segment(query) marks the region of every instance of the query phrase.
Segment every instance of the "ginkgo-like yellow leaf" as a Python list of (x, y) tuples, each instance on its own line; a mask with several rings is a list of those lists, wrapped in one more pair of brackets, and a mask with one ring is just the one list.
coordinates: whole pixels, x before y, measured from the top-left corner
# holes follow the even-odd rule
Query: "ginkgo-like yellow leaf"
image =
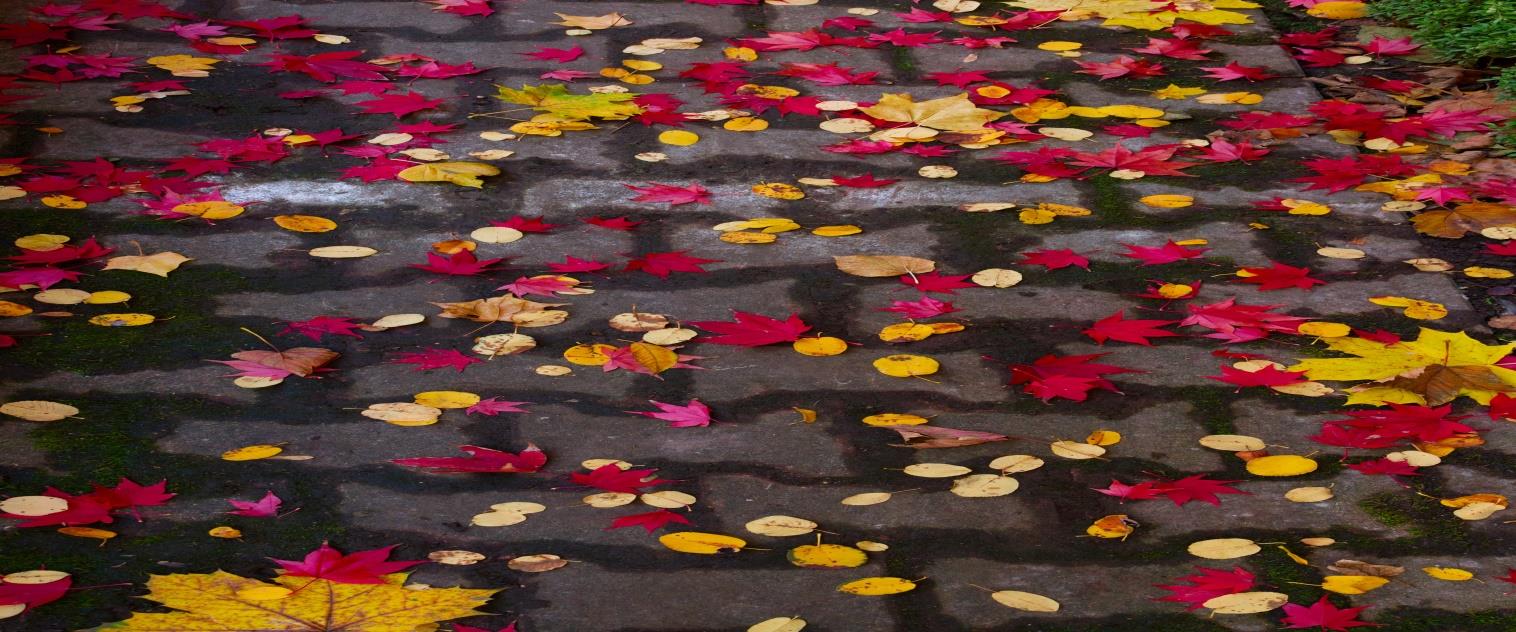
[(304, 632), (384, 632), (415, 629), (442, 621), (485, 613), (477, 611), (498, 590), (488, 589), (443, 588), (413, 589), (402, 586), (408, 574), (398, 573), (385, 576), (383, 584), (346, 584), (306, 577), (280, 576), (273, 581), (291, 591), (278, 599), (254, 600), (260, 596), (278, 594), (269, 583), (219, 571), (208, 574), (153, 575), (146, 583), (150, 593), (144, 597), (175, 611), (163, 613), (133, 613), (129, 619), (103, 626), (99, 630), (167, 632), (297, 631)]
[(912, 123), (918, 126), (947, 131), (965, 131), (982, 129), (984, 125), (1003, 116), (1003, 112), (979, 108), (970, 101), (966, 93), (916, 103), (910, 93), (884, 94), (875, 105), (859, 109), (864, 113), (881, 120), (902, 123)]

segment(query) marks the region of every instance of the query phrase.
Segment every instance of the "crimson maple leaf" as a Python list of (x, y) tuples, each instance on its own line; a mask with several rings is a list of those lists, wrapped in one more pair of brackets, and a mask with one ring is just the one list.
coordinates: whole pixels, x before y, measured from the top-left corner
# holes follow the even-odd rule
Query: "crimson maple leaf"
[(1124, 318), (1124, 310), (1119, 310), (1113, 314), (1096, 322), (1089, 328), (1081, 332), (1103, 345), (1107, 339), (1147, 346), (1153, 346), (1148, 338), (1163, 337), (1174, 337), (1178, 334), (1160, 328), (1173, 325), (1179, 321), (1144, 319), (1129, 320)]
[(442, 349), (431, 348), (418, 352), (405, 352), (398, 354), (387, 363), (392, 364), (413, 364), (416, 371), (427, 371), (451, 367), (461, 374), (469, 366), (483, 361), (464, 354), (455, 349)]
[(1211, 304), (1186, 306), (1190, 314), (1180, 322), (1180, 327), (1197, 325), (1214, 331), (1205, 337), (1221, 339), (1230, 342), (1244, 342), (1265, 337), (1271, 332), (1295, 333), (1299, 325), (1310, 320), (1305, 318), (1269, 313), (1279, 306), (1237, 304), (1234, 297)]
[(1188, 39), (1163, 39), (1150, 37), (1146, 47), (1131, 49), (1135, 52), (1147, 54), (1154, 54), (1177, 59), (1190, 60), (1204, 60), (1206, 55), (1214, 51), (1200, 48), (1198, 40)]
[(1020, 263), (1031, 265), (1040, 265), (1050, 270), (1054, 270), (1074, 266), (1089, 270), (1090, 261), (1086, 258), (1069, 249), (1043, 249), (1021, 253), (1022, 259)]
[(330, 83), (341, 77), (368, 80), (385, 80), (384, 67), (354, 59), (364, 53), (356, 50), (313, 54), (308, 56), (281, 54), (272, 54), (268, 62), (256, 65), (270, 67), (273, 71), (296, 72), (305, 74), (320, 81)]
[(447, 257), (434, 252), (427, 252), (428, 263), (424, 264), (410, 264), (410, 267), (441, 274), (468, 276), (481, 274), (492, 270), (494, 266), (505, 259), (501, 258), (479, 260), (470, 250), (460, 250)]
[(792, 63), (785, 63), (778, 72), (773, 74), (801, 78), (825, 86), (856, 85), (872, 85), (878, 72), (862, 72), (854, 73), (852, 68), (842, 67), (838, 64)]
[(538, 60), (553, 61), (563, 63), (571, 62), (581, 57), (585, 52), (582, 47), (576, 45), (571, 48), (566, 49), (545, 47), (541, 47), (534, 51), (519, 54)]
[(1387, 458), (1368, 460), (1348, 465), (1348, 468), (1367, 475), (1402, 476), (1414, 476), (1419, 475), (1417, 467), (1403, 461), (1393, 461)]
[(1089, 391), (1099, 389), (1120, 393), (1113, 383), (1104, 379), (1104, 375), (1138, 372), (1132, 369), (1091, 362), (1107, 354), (1063, 356), (1048, 354), (1037, 359), (1031, 364), (1011, 364), (1011, 385), (1025, 384), (1024, 391), (1046, 402), (1059, 397), (1075, 401), (1086, 401)]
[(143, 506), (161, 506), (177, 494), (166, 492), (166, 480), (147, 486), (138, 484), (126, 478), (121, 478), (116, 486), (108, 488), (93, 483), (94, 490), (89, 494), (111, 509), (132, 508)]
[(324, 541), (319, 548), (309, 553), (300, 561), (270, 559), (282, 567), (286, 576), (320, 578), (336, 583), (355, 584), (385, 584), (384, 575), (397, 572), (426, 562), (422, 561), (386, 561), (390, 554), (399, 544), (345, 555)]
[(466, 415), (479, 414), (487, 416), (494, 416), (500, 413), (529, 412), (519, 406), (530, 403), (528, 402), (504, 401), (494, 396), (480, 401), (465, 409)]
[(925, 319), (953, 312), (960, 311), (951, 303), (938, 300), (927, 295), (916, 301), (893, 301), (890, 308), (876, 308), (880, 311), (888, 311), (898, 313), (908, 319)]
[(40, 583), (22, 582), (19, 576), (13, 581), (7, 582), (0, 576), (0, 606), (22, 605), (28, 610), (62, 598), (68, 591), (72, 583), (72, 576), (65, 573), (60, 578)]
[(679, 405), (649, 400), (660, 411), (623, 411), (632, 414), (667, 421), (670, 427), (678, 428), (683, 427), (707, 427), (711, 422), (711, 412), (708, 406), (697, 399), (691, 399), (687, 405)]
[(1180, 170), (1199, 163), (1170, 160), (1181, 146), (1153, 146), (1145, 147), (1134, 152), (1122, 145), (1118, 144), (1107, 150), (1096, 153), (1074, 152), (1075, 159), (1070, 165), (1121, 170), (1139, 171), (1147, 175), (1180, 176), (1190, 176)]
[(1076, 62), (1081, 68), (1077, 73), (1098, 76), (1102, 81), (1126, 76), (1140, 77), (1161, 76), (1165, 74), (1162, 64), (1138, 59), (1123, 55), (1109, 62)]
[(1133, 485), (1129, 485), (1113, 478), (1107, 488), (1091, 488), (1102, 494), (1126, 500), (1146, 500), (1156, 498), (1160, 492), (1156, 489), (1157, 482), (1152, 481), (1146, 481)]
[(589, 224), (613, 230), (624, 231), (630, 231), (643, 222), (631, 220), (624, 216), (612, 218), (603, 218), (596, 216), (582, 220), (582, 221)]
[(622, 516), (615, 519), (607, 530), (624, 528), (633, 526), (644, 528), (649, 535), (660, 528), (672, 523), (677, 524), (692, 524), (689, 520), (677, 513), (664, 509), (660, 509), (651, 512)]
[(443, 103), (443, 99), (428, 99), (421, 93), (411, 91), (404, 94), (386, 94), (372, 100), (358, 102), (354, 104), (362, 108), (364, 114), (393, 114), (397, 119), (414, 112), (438, 108)]
[(530, 473), (539, 471), (548, 461), (544, 452), (534, 444), (528, 443), (528, 447), (517, 454), (471, 445), (460, 446), (459, 450), (471, 456), (467, 457), (420, 457), (397, 459), (390, 461), (401, 466), (423, 468), (437, 472), (456, 473)]
[(325, 334), (352, 337), (360, 339), (364, 337), (354, 331), (364, 325), (351, 318), (327, 316), (318, 316), (308, 320), (287, 322), (284, 330), (278, 332), (279, 335), (300, 334), (305, 336), (314, 341), (319, 342)]
[(711, 192), (698, 184), (692, 184), (682, 187), (675, 185), (659, 183), (649, 183), (642, 186), (630, 185), (623, 185), (639, 194), (631, 200), (638, 202), (663, 202), (673, 206), (692, 203), (705, 204), (709, 205)]
[(79, 280), (81, 273), (54, 267), (38, 267), (0, 272), (0, 286), (14, 288), (19, 288), (29, 285), (33, 285), (43, 290), (48, 289), (60, 282), (73, 282)]
[(1186, 610), (1196, 610), (1202, 608), (1204, 603), (1216, 597), (1251, 591), (1255, 584), (1255, 575), (1241, 567), (1234, 567), (1231, 571), (1205, 567), (1196, 567), (1199, 573), (1180, 577), (1173, 581), (1179, 582), (1172, 585), (1160, 585), (1156, 587), (1169, 591), (1170, 595), (1155, 599), (1156, 601), (1175, 602), (1188, 604)]
[(1240, 481), (1222, 481), (1209, 479), (1203, 474), (1184, 477), (1180, 479), (1161, 483), (1155, 491), (1159, 494), (1165, 496), (1179, 506), (1197, 500), (1216, 506), (1221, 505), (1218, 495), (1239, 494), (1246, 495), (1250, 493), (1229, 487), (1229, 484)]
[(491, 226), (512, 228), (524, 233), (547, 233), (562, 225), (545, 222), (541, 217), (528, 217), (520, 215), (516, 215), (504, 221), (491, 221)]
[(1247, 161), (1260, 159), (1270, 153), (1269, 149), (1253, 147), (1249, 142), (1234, 143), (1218, 137), (1211, 140), (1209, 145), (1202, 150), (1196, 157), (1215, 162)]
[(804, 333), (812, 329), (795, 314), (791, 314), (786, 320), (780, 320), (762, 315), (734, 310), (733, 315), (736, 322), (712, 321), (692, 321), (687, 324), (721, 335), (700, 338), (700, 342), (750, 347), (796, 341)]
[(228, 503), (235, 507), (236, 511), (226, 512), (230, 515), (235, 515), (247, 517), (276, 517), (283, 500), (271, 491), (267, 491), (264, 497), (256, 501), (246, 501), (235, 499), (227, 499)]
[(612, 267), (608, 264), (591, 260), (585, 260), (570, 256), (565, 256), (564, 262), (551, 262), (546, 265), (552, 272), (559, 273), (596, 272)]
[(1278, 76), (1267, 72), (1267, 68), (1244, 66), (1235, 61), (1220, 67), (1201, 67), (1200, 70), (1205, 71), (1209, 77), (1222, 81), (1245, 79), (1249, 81), (1259, 81), (1274, 78)]
[(1247, 371), (1228, 366), (1222, 366), (1220, 376), (1204, 376), (1208, 378), (1242, 387), (1263, 386), (1267, 387), (1291, 385), (1307, 381), (1304, 372), (1295, 372), (1285, 371), (1273, 366), (1266, 366), (1256, 371)]
[(1327, 596), (1323, 595), (1317, 602), (1310, 606), (1303, 606), (1295, 604), (1284, 604), (1283, 609), (1285, 616), (1283, 621), (1288, 629), (1301, 629), (1312, 628), (1337, 632), (1345, 631), (1355, 627), (1372, 626), (1376, 624), (1358, 620), (1358, 616), (1367, 606), (1344, 608), (1338, 608), (1330, 602)]
[(606, 464), (586, 474), (577, 472), (571, 473), (572, 482), (609, 492), (626, 493), (639, 493), (645, 488), (675, 481), (656, 478), (656, 468), (623, 470), (615, 464)]
[(1304, 267), (1294, 267), (1275, 261), (1271, 261), (1271, 267), (1266, 268), (1256, 267), (1245, 267), (1240, 270), (1237, 276), (1239, 282), (1257, 285), (1261, 291), (1281, 290), (1291, 288), (1309, 290), (1316, 285), (1324, 285), (1326, 282), (1309, 276), (1311, 269)]
[(900, 282), (924, 293), (936, 293), (955, 294), (954, 290), (959, 289), (979, 287), (975, 284), (963, 282), (972, 275), (943, 275), (938, 272), (934, 271), (926, 273), (913, 275), (906, 275), (899, 277)]
[(674, 272), (702, 273), (706, 272), (700, 265), (721, 261), (687, 256), (684, 251), (648, 253), (628, 261), (623, 271), (632, 271), (639, 270), (664, 279)]
[(877, 179), (870, 173), (864, 173), (863, 175), (851, 177), (835, 176), (831, 177), (832, 182), (838, 186), (853, 188), (873, 188), (887, 186), (899, 182), (899, 179)]
[(1143, 266), (1165, 264), (1188, 259), (1199, 258), (1210, 249), (1202, 247), (1191, 248), (1180, 245), (1171, 240), (1159, 247), (1151, 247), (1128, 244), (1121, 244), (1129, 251), (1120, 255), (1141, 261)]
[(435, 10), (456, 15), (485, 17), (493, 14), (494, 10), (491, 6), (492, 0), (425, 0), (437, 6)]
[(765, 38), (742, 38), (734, 40), (742, 45), (760, 52), (769, 51), (807, 51), (818, 47), (827, 45), (833, 38), (825, 33), (814, 30), (800, 32), (768, 32)]
[(985, 73), (989, 71), (956, 71), (954, 72), (935, 72), (927, 73), (922, 77), (936, 82), (940, 86), (950, 85), (964, 90), (972, 83), (993, 81)]

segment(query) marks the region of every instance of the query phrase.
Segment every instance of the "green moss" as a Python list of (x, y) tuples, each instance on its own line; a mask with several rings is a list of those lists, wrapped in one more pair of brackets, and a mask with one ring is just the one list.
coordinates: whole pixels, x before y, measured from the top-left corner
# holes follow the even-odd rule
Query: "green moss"
[(1359, 503), (1360, 509), (1385, 526), (1406, 529), (1424, 548), (1440, 550), (1468, 550), (1472, 545), (1472, 537), (1467, 524), (1451, 514), (1452, 510), (1441, 505), (1437, 500), (1406, 492), (1378, 494), (1365, 499)]
[(890, 48), (890, 61), (891, 65), (898, 73), (897, 80), (908, 80), (916, 78), (917, 69), (917, 65), (913, 56), (909, 48), (896, 46)]
[(1192, 415), (1210, 434), (1229, 434), (1237, 432), (1232, 420), (1231, 402), (1235, 397), (1234, 389), (1223, 386), (1199, 386), (1193, 385), (1167, 389), (1175, 400), (1191, 403), (1193, 410)]
[(1453, 612), (1434, 609), (1404, 608), (1396, 608), (1383, 612), (1371, 613), (1373, 621), (1382, 626), (1384, 630), (1392, 630), (1396, 632), (1447, 632), (1455, 630), (1459, 632), (1507, 632), (1516, 628), (1516, 612), (1510, 611)]

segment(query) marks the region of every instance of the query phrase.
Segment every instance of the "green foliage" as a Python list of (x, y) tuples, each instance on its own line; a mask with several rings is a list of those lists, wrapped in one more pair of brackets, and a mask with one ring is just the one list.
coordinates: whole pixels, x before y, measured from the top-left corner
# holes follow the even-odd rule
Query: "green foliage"
[(1511, 0), (1379, 0), (1370, 4), (1372, 15), (1408, 24), (1416, 29), (1415, 39), (1428, 45), (1437, 52), (1458, 63), (1470, 64), (1501, 58), (1516, 58), (1516, 3)]

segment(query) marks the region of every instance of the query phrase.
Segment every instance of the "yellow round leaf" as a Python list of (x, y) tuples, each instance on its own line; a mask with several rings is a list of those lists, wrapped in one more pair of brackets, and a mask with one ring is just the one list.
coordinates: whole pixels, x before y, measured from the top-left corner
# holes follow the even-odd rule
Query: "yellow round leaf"
[(138, 326), (150, 324), (157, 319), (152, 315), (140, 313), (115, 313), (98, 315), (87, 320), (90, 324), (109, 327)]
[(923, 340), (935, 333), (932, 327), (923, 324), (906, 322), (890, 325), (883, 328), (878, 335), (881, 340), (892, 343), (913, 342)]
[(1352, 333), (1352, 328), (1346, 324), (1331, 322), (1308, 322), (1300, 325), (1297, 330), (1301, 334), (1325, 338), (1338, 338), (1347, 336)]
[(1319, 465), (1316, 461), (1302, 456), (1294, 455), (1271, 455), (1253, 459), (1247, 462), (1246, 468), (1249, 473), (1259, 476), (1274, 477), (1285, 477), (1302, 475), (1315, 471)]
[(1474, 574), (1464, 569), (1448, 567), (1423, 567), (1421, 570), (1428, 575), (1436, 579), (1447, 581), (1466, 581), (1473, 578)]
[(954, 480), (950, 492), (957, 496), (969, 498), (983, 498), (1004, 496), (1015, 492), (1019, 487), (1019, 483), (1015, 478), (993, 474), (973, 474)]
[(84, 209), (88, 204), (69, 195), (50, 195), (40, 198), (42, 204), (49, 207), (70, 210)]
[(1320, 502), (1329, 500), (1335, 496), (1330, 487), (1314, 486), (1307, 486), (1305, 487), (1292, 488), (1285, 493), (1284, 497), (1291, 502), (1304, 503)]
[(998, 470), (1003, 474), (1010, 474), (1031, 471), (1041, 467), (1046, 463), (1041, 459), (1031, 455), (1018, 455), (999, 456), (988, 464), (989, 468)]
[(749, 627), (745, 632), (799, 632), (805, 628), (807, 624), (805, 620), (795, 617), (776, 617), (760, 622)]
[(724, 242), (738, 244), (767, 244), (776, 242), (778, 238), (776, 234), (747, 231), (733, 231), (721, 233), (719, 239)]
[(281, 446), (266, 444), (259, 444), (246, 446), (223, 452), (221, 458), (227, 461), (246, 461), (264, 459), (280, 454), (284, 451)]
[(911, 591), (918, 585), (913, 581), (895, 577), (868, 577), (844, 583), (838, 587), (838, 591), (851, 594), (865, 596), (878, 596), (898, 594)]
[(867, 492), (858, 494), (851, 495), (841, 500), (841, 504), (852, 506), (866, 506), (878, 504), (888, 501), (892, 498), (892, 494), (887, 492)]
[(287, 230), (295, 232), (316, 233), (328, 232), (337, 228), (337, 224), (333, 221), (322, 217), (297, 214), (293, 215), (279, 215), (272, 218), (276, 225)]
[(69, 236), (63, 235), (40, 233), (25, 236), (15, 239), (13, 243), (19, 248), (36, 251), (50, 251), (58, 249), (70, 240)]
[(1082, 48), (1083, 44), (1079, 42), (1065, 41), (1048, 41), (1038, 44), (1037, 48), (1041, 50), (1057, 52), (1077, 50)]
[(1243, 435), (1220, 434), (1202, 437), (1198, 442), (1203, 446), (1211, 449), (1234, 452), (1263, 450), (1266, 446), (1263, 440), (1255, 437)]
[(34, 311), (31, 307), (10, 301), (0, 300), (0, 317), (18, 317), (28, 315)]
[(773, 515), (752, 520), (745, 524), (745, 529), (756, 534), (777, 537), (786, 537), (804, 535), (814, 532), (819, 525), (815, 522), (801, 518), (783, 515)]
[(1188, 545), (1187, 550), (1190, 554), (1201, 558), (1218, 560), (1245, 557), (1257, 553), (1262, 549), (1254, 541), (1242, 538), (1221, 538), (1198, 541)]
[(872, 426), (919, 425), (928, 423), (928, 419), (914, 414), (898, 413), (882, 413), (868, 416), (862, 419), (863, 423)]
[(1117, 444), (1123, 439), (1119, 432), (1110, 430), (1096, 430), (1086, 437), (1085, 442), (1086, 444), (1104, 447)]
[(1061, 440), (1050, 444), (1050, 450), (1054, 455), (1073, 460), (1083, 460), (1097, 458), (1104, 455), (1106, 451), (1103, 447), (1074, 441)]
[(640, 500), (645, 504), (655, 507), (666, 509), (682, 509), (690, 507), (698, 501), (695, 496), (682, 492), (669, 490), (645, 493), (640, 496)]
[(1144, 106), (1125, 104), (1103, 106), (1096, 109), (1102, 113), (1113, 117), (1133, 119), (1157, 119), (1166, 113), (1160, 109)]
[(940, 463), (916, 463), (903, 468), (903, 472), (908, 475), (925, 478), (948, 478), (960, 476), (970, 473), (971, 469), (960, 465)]
[(78, 415), (80, 411), (76, 407), (51, 401), (29, 400), (20, 400), (0, 405), (0, 414), (6, 415), (29, 421), (42, 422), (56, 421)]
[(1376, 589), (1388, 583), (1389, 579), (1383, 577), (1366, 575), (1328, 575), (1323, 577), (1322, 589), (1324, 590), (1341, 594), (1352, 595), (1363, 594)]
[(1211, 609), (1214, 614), (1252, 614), (1270, 611), (1279, 608), (1288, 602), (1289, 596), (1278, 592), (1257, 591), (1230, 594), (1218, 596), (1204, 602), (1203, 607)]
[(1307, 14), (1316, 17), (1326, 19), (1341, 20), (1362, 18), (1367, 15), (1367, 6), (1364, 2), (1352, 1), (1338, 1), (1334, 0), (1317, 4), (1307, 9)]
[(796, 200), (803, 199), (805, 195), (804, 191), (793, 185), (782, 183), (761, 183), (752, 186), (751, 190), (756, 193), (765, 197), (783, 200)]
[(842, 545), (830, 544), (801, 545), (787, 552), (787, 558), (793, 565), (806, 568), (852, 568), (860, 566), (867, 562), (867, 556), (862, 550)]
[(59, 513), (67, 510), (69, 505), (66, 499), (52, 496), (14, 496), (0, 501), (0, 512), (17, 516), (36, 517)]
[(588, 366), (602, 366), (611, 360), (605, 353), (617, 349), (613, 345), (599, 344), (580, 344), (569, 348), (563, 354), (564, 359), (573, 364)]
[(792, 343), (792, 348), (798, 353), (803, 355), (821, 357), (838, 355), (845, 352), (848, 347), (847, 342), (839, 338), (823, 336), (819, 337), (800, 338)]
[(434, 408), (447, 409), (467, 408), (479, 402), (481, 397), (474, 393), (454, 391), (429, 391), (416, 394), (413, 402), (422, 406), (429, 406)]
[(746, 542), (742, 539), (726, 535), (691, 531), (683, 532), (669, 533), (659, 537), (659, 542), (667, 548), (678, 552), (709, 555), (723, 553), (731, 553), (740, 551), (746, 546)]
[(42, 303), (57, 305), (74, 305), (85, 301), (91, 296), (91, 292), (69, 288), (57, 288), (38, 292), (32, 296), (33, 300)]
[(852, 225), (829, 225), (815, 228), (811, 232), (815, 235), (825, 237), (837, 237), (858, 234), (864, 231), (860, 227)]
[(173, 207), (171, 211), (210, 220), (228, 219), (242, 214), (246, 209), (242, 206), (222, 200), (213, 200), (209, 201), (181, 203)]
[(1143, 197), (1139, 200), (1144, 204), (1156, 208), (1183, 208), (1193, 205), (1195, 199), (1191, 196), (1176, 194), (1156, 194)]
[(992, 592), (991, 598), (1002, 605), (1015, 609), (1033, 612), (1057, 612), (1060, 608), (1060, 604), (1053, 599), (1033, 593), (1009, 590)]
[(904, 354), (898, 354), (879, 358), (872, 363), (876, 370), (885, 375), (895, 377), (908, 377), (930, 375), (934, 374), (939, 370), (940, 366), (936, 360), (923, 356)]
[(723, 128), (730, 131), (741, 132), (755, 132), (764, 130), (769, 127), (769, 123), (764, 119), (753, 117), (738, 117), (728, 120), (723, 124)]
[(700, 138), (697, 134), (683, 130), (668, 130), (659, 134), (658, 138), (659, 142), (670, 145), (679, 146), (687, 146), (692, 145), (698, 142)]
[(240, 538), (243, 534), (240, 530), (229, 526), (218, 526), (208, 530), (208, 536), (224, 539), (233, 539)]

